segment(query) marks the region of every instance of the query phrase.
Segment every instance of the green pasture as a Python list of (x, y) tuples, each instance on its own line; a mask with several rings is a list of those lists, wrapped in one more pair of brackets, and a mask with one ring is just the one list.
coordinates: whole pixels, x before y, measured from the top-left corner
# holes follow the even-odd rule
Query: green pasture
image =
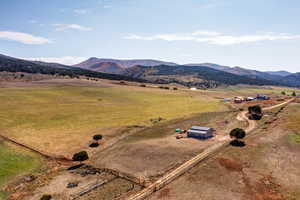
[(42, 159), (38, 156), (32, 153), (26, 151), (1, 140), (0, 141), (0, 195), (0, 199), (5, 197), (6, 193), (2, 191), (1, 190), (1, 186), (2, 187), (7, 183), (12, 180), (16, 177), (20, 175), (23, 175), (28, 173), (32, 173), (36, 172), (41, 169), (43, 165), (42, 163)]

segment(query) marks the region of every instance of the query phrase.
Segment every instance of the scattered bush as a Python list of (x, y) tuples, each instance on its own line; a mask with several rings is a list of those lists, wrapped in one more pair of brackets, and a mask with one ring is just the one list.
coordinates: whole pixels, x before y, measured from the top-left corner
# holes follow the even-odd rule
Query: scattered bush
[(286, 92), (284, 91), (281, 92), (282, 95), (286, 95)]
[(39, 199), (42, 200), (48, 200), (52, 199), (52, 196), (47, 194), (45, 194)]
[(98, 135), (94, 135), (93, 138), (94, 140), (99, 141), (97, 140), (102, 140), (103, 136), (100, 134), (96, 134)]
[(154, 118), (149, 120), (154, 124), (161, 122), (162, 120), (166, 120), (161, 117), (157, 117), (159, 118)]
[(234, 129), (230, 132), (230, 137), (235, 139), (231, 141), (230, 144), (230, 145), (235, 146), (241, 147), (245, 146), (245, 143), (243, 141), (239, 141), (242, 139), (246, 136), (246, 132), (242, 129), (238, 128)]
[(176, 87), (174, 87), (173, 90), (178, 90), (178, 88)]
[(250, 119), (255, 120), (260, 120), (262, 117), (263, 116), (262, 109), (259, 105), (254, 105), (256, 106), (250, 106), (248, 109), (250, 115)]
[(80, 161), (81, 162), (86, 160), (89, 159), (88, 155), (86, 151), (82, 151), (78, 153), (76, 153), (74, 154), (72, 160), (75, 161)]
[(169, 90), (170, 88), (166, 86), (159, 86), (160, 89), (164, 89)]
[(141, 84), (140, 87), (146, 87), (146, 85), (145, 84)]
[(232, 138), (236, 138), (236, 140), (242, 139), (246, 136), (246, 132), (242, 129), (238, 128), (234, 129), (230, 132), (230, 137)]
[(292, 96), (296, 97), (294, 96), (296, 96), (296, 92), (294, 91), (292, 94)]

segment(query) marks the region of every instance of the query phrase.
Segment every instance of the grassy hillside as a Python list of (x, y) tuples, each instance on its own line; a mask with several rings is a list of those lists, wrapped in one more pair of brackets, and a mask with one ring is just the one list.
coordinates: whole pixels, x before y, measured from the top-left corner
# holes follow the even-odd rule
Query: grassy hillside
[(224, 109), (224, 105), (214, 98), (206, 96), (200, 93), (180, 90), (176, 91), (135, 87), (114, 87), (104, 88), (100, 87), (72, 86), (46, 86), (42, 87), (14, 88), (0, 88), (0, 126), (2, 129), (2, 133), (17, 140), (46, 151), (64, 153), (70, 150), (78, 148), (86, 143), (90, 139), (93, 134), (111, 132), (112, 128), (118, 128), (129, 125), (151, 125), (150, 119), (161, 117), (168, 120), (181, 117), (195, 113), (214, 111)]
[(21, 72), (35, 74), (41, 74), (56, 75), (74, 77), (84, 76), (89, 77), (105, 79), (114, 80), (119, 80), (138, 81), (142, 81), (144, 80), (136, 79), (132, 78), (114, 74), (109, 74), (97, 72), (79, 68), (58, 64), (53, 63), (35, 62), (24, 60), (6, 56), (0, 54), (0, 72)]
[[(279, 83), (272, 81), (260, 78), (251, 78), (246, 76), (238, 75), (218, 70), (203, 66), (183, 66), (177, 65), (175, 66), (162, 65), (158, 66), (150, 67), (141, 66), (137, 66), (126, 70), (123, 74), (127, 76), (149, 80), (164, 83), (177, 83), (188, 86), (193, 86), (206, 87), (210, 88), (212, 87), (216, 87), (220, 85), (235, 85), (239, 84), (260, 85), (279, 85)], [(184, 80), (183, 77), (188, 77), (193, 76), (193, 81)]]

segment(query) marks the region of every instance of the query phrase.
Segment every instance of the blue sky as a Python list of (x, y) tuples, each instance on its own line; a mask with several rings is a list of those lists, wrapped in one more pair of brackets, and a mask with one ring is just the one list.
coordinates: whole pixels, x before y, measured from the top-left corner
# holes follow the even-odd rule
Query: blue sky
[(300, 41), (300, 1), (296, 0), (283, 1), (279, 0), (50, 0), (1, 0), (0, 13), (0, 53), (16, 57), (59, 62), (67, 64), (74, 64), (90, 57), (115, 58), (149, 58), (176, 62), (181, 64), (209, 62), (232, 66), (238, 66), (261, 70), (286, 70), (294, 72), (300, 71), (299, 53)]

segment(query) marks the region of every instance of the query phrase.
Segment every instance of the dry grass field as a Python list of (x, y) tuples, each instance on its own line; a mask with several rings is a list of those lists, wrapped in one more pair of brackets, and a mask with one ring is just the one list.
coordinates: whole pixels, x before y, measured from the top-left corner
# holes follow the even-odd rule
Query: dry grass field
[(238, 147), (231, 147), (220, 153), (212, 158), (189, 171), (189, 172), (149, 198), (150, 200), (163, 199), (201, 199), (214, 200), (218, 199), (231, 200), (296, 200), (300, 199), (300, 170), (299, 172), (300, 160), (299, 156), (300, 150), (300, 143), (298, 142), (299, 126), (299, 104), (291, 104), (276, 116), (277, 109), (264, 118), (264, 123), (253, 133), (254, 135), (246, 139), (246, 146), (242, 148)]
[(139, 87), (114, 85), (105, 83), (103, 84), (99, 83), (91, 84), (87, 81), (77, 81), (75, 85), (69, 80), (56, 80), (48, 82), (43, 82), (29, 83), (29, 86), (16, 87), (0, 88), (0, 124), (1, 134), (9, 137), (43, 151), (60, 154), (65, 154), (86, 147), (87, 143), (95, 133), (108, 134), (115, 128), (119, 128), (132, 125), (152, 125), (150, 119), (156, 118), (160, 117), (164, 119), (169, 120), (197, 113), (201, 113), (226, 109), (224, 105), (218, 100), (203, 94), (194, 92), (179, 90), (178, 91)]

